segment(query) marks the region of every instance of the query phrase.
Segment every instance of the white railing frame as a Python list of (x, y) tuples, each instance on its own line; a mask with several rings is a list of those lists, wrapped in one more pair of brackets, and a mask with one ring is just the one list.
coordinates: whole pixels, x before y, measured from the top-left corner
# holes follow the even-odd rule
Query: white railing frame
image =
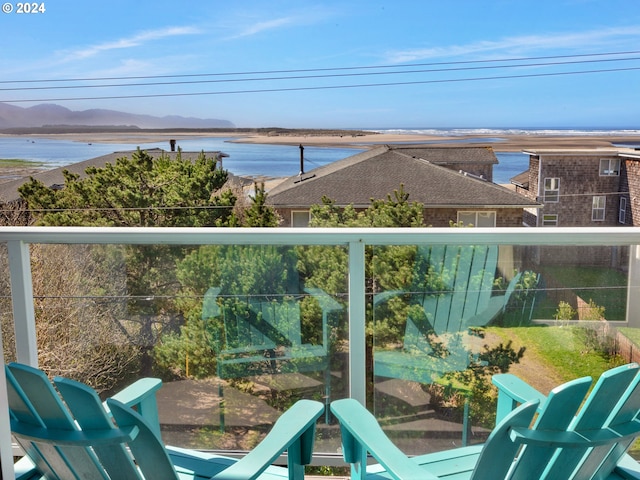
[[(371, 245), (459, 244), (534, 245), (563, 245), (604, 246), (625, 245), (637, 247), (640, 243), (640, 228), (632, 227), (577, 228), (421, 228), (399, 229), (331, 228), (124, 228), (74, 227), (0, 227), (0, 243), (6, 243), (8, 247), (17, 356), (19, 361), (37, 366), (37, 349), (29, 250), (29, 244), (139, 244), (200, 245), (210, 244), (243, 245), (340, 245), (348, 247), (349, 254), (348, 309), (349, 333), (349, 394), (364, 404), (366, 391), (365, 376), (365, 247)], [(13, 467), (10, 432), (5, 427), (0, 430), (0, 456), (3, 478), (13, 478)], [(3, 369), (0, 373), (0, 425), (8, 425), (8, 409), (5, 378)], [(630, 255), (629, 280), (639, 278), (638, 255)], [(640, 311), (638, 295), (628, 295), (628, 312)], [(0, 337), (0, 354), (4, 353)]]

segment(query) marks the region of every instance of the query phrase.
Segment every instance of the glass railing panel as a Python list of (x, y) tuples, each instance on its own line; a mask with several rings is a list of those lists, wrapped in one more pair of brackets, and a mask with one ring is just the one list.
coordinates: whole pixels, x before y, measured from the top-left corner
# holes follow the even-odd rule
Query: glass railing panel
[(630, 307), (639, 294), (639, 260), (634, 246), (571, 246), (421, 244), (414, 246), (381, 246), (370, 249), (371, 267), (370, 316), (372, 383), (369, 407), (398, 446), (409, 455), (423, 453), (483, 442), (495, 424), (495, 393), (490, 380), (493, 374), (509, 371), (525, 379), (545, 394), (556, 385), (580, 376), (590, 375), (596, 378), (605, 370), (619, 364), (638, 360), (640, 324)]
[(6, 243), (0, 243), (0, 331), (5, 363), (16, 359), (14, 330), (13, 323), (13, 312), (11, 294), (11, 289), (9, 272), (8, 253)]
[[(269, 428), (273, 421), (298, 398), (312, 398), (325, 402), (349, 396), (348, 249), (344, 246), (48, 245), (33, 243), (30, 248), (40, 365), (49, 373), (70, 376), (94, 386), (105, 396), (137, 378), (150, 375), (162, 377), (164, 385), (159, 395), (163, 440), (169, 444), (202, 449), (231, 450), (251, 448)], [(508, 369), (546, 392), (560, 382), (584, 375), (598, 376), (606, 367), (637, 359), (640, 303), (640, 248), (626, 245), (584, 246), (577, 233), (574, 245), (464, 245), (428, 243), (366, 247), (367, 405), (406, 453), (420, 453), (482, 442), (493, 425), (494, 393), (489, 384), (490, 375)], [(336, 452), (339, 448), (339, 429), (329, 413), (319, 421), (316, 452)], [(5, 333), (3, 324), (12, 321), (7, 256), (1, 254), (3, 335), (6, 352), (13, 333)], [(239, 338), (257, 341), (255, 350), (248, 350)]]
[[(298, 399), (309, 398), (326, 403), (348, 395), (347, 252), (345, 247), (232, 245), (178, 246), (156, 245), (31, 245), (34, 296), (40, 367), (52, 375), (62, 375), (89, 383), (104, 397), (142, 376), (157, 376), (164, 380), (158, 395), (162, 436), (166, 444), (208, 450), (247, 450), (253, 447), (282, 413)], [(336, 452), (341, 442), (328, 410), (319, 425), (318, 451)]]
[[(331, 399), (343, 397), (348, 376), (346, 371), (348, 348), (344, 341), (346, 329), (346, 307), (343, 294), (346, 283), (346, 251), (342, 249), (336, 254), (334, 247), (252, 246), (234, 246), (200, 246), (177, 263), (177, 276), (181, 287), (179, 304), (185, 320), (180, 336), (184, 337), (190, 325), (196, 325), (207, 340), (210, 356), (205, 364), (197, 351), (187, 353), (191, 359), (191, 372), (186, 381), (194, 388), (195, 382), (210, 389), (206, 401), (214, 404), (199, 435), (207, 439), (197, 447), (211, 449), (247, 449), (251, 447), (246, 441), (258, 441), (281, 413), (301, 398), (316, 399), (328, 405)], [(162, 341), (156, 350), (161, 353), (180, 338), (173, 336)], [(337, 255), (336, 264), (323, 268), (322, 263), (332, 255)], [(179, 388), (178, 381), (166, 383), (164, 388)], [(339, 438), (335, 434), (333, 452), (338, 448)], [(328, 410), (322, 424), (330, 421)], [(167, 361), (156, 357), (156, 364)], [(167, 425), (167, 433), (176, 426)], [(195, 362), (201, 363), (196, 371)], [(197, 401), (193, 408), (200, 408)], [(247, 436), (247, 429), (254, 432)]]
[(144, 268), (130, 260), (133, 250), (127, 246), (118, 245), (48, 244), (30, 244), (30, 253), (39, 365), (49, 376), (60, 375), (85, 382), (105, 396), (139, 377), (152, 374), (149, 352), (153, 348), (153, 343), (163, 326), (154, 312), (154, 295), (147, 289), (135, 289), (134, 284), (139, 283), (131, 272), (146, 272)]
[[(611, 321), (626, 321), (628, 274), (630, 262), (630, 247), (624, 246), (601, 247), (597, 246), (531, 246), (526, 249), (527, 257), (540, 278), (539, 290), (544, 293), (531, 312), (533, 319), (555, 319), (558, 303), (570, 304), (575, 312), (571, 319), (588, 320), (598, 320), (602, 318)], [(561, 316), (566, 317), (569, 312), (567, 308)]]

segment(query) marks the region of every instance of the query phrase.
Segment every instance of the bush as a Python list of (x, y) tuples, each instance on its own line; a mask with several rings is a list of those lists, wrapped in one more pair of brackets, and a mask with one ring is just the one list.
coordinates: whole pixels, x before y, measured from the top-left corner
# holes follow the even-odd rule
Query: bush
[(161, 340), (155, 347), (153, 352), (157, 374), (166, 379), (178, 377), (183, 378), (205, 378), (216, 374), (216, 356), (211, 346), (209, 335), (205, 327), (205, 322), (197, 317), (192, 318), (180, 328), (180, 333), (176, 332), (162, 336)]
[(576, 317), (577, 312), (569, 303), (562, 301), (559, 304), (555, 314), (555, 320), (572, 320)]
[(496, 374), (508, 372), (512, 364), (517, 363), (524, 357), (525, 347), (515, 350), (511, 341), (491, 348), (486, 345), (475, 361), (465, 371), (448, 373), (437, 383), (429, 387), (433, 402), (443, 407), (447, 406), (454, 407), (460, 419), (462, 418), (465, 402), (469, 402), (469, 416), (473, 423), (488, 428), (493, 428), (495, 421), (496, 404), (497, 400), (494, 388), (491, 383), (491, 377)]

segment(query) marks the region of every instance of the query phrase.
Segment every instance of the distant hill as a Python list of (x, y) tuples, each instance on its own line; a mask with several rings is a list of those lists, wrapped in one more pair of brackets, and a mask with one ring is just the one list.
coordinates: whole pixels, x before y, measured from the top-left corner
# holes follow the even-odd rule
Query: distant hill
[(41, 104), (26, 108), (16, 106), (5, 103), (0, 103), (0, 129), (27, 128), (49, 126), (77, 125), (90, 126), (128, 126), (146, 129), (187, 128), (233, 128), (234, 124), (226, 120), (216, 119), (205, 119), (172, 115), (161, 117), (133, 114), (113, 110), (99, 109), (92, 109), (80, 111), (74, 111), (56, 104)]

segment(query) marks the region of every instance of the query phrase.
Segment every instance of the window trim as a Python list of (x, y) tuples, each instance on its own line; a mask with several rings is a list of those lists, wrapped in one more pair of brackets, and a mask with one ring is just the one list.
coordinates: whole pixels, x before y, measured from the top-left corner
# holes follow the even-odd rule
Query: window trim
[(291, 227), (295, 227), (294, 220), (295, 213), (296, 214), (303, 214), (303, 213), (307, 215), (307, 225), (306, 223), (305, 227), (308, 227), (311, 219), (311, 214), (310, 210), (291, 210), (290, 215), (290, 222)]
[(558, 225), (558, 214), (543, 214), (542, 217), (542, 222), (541, 226), (544, 227), (557, 227)]
[[(481, 227), (484, 228), (495, 228), (497, 223), (497, 211), (493, 210), (458, 210), (457, 213), (457, 223), (461, 223), (460, 214), (474, 214), (476, 220), (471, 224), (476, 228), (478, 224), (478, 217), (482, 215), (486, 215), (487, 217), (491, 215), (493, 218), (493, 225), (490, 227)], [(465, 223), (465, 227), (469, 224)]]
[[(614, 176), (620, 176), (621, 162), (619, 158), (613, 159), (601, 158), (599, 164), (599, 176), (605, 176), (603, 177)], [(611, 169), (612, 162), (617, 165), (617, 168)], [(603, 168), (603, 162), (607, 162), (606, 168)]]
[[(545, 177), (543, 183), (543, 201), (547, 203), (558, 203), (560, 195), (560, 177)], [(557, 184), (557, 188), (547, 188), (547, 181), (553, 182)]]
[[(605, 221), (606, 215), (606, 196), (602, 195), (596, 195), (592, 197), (592, 221), (600, 222)], [(596, 218), (600, 216), (596, 214), (601, 211), (601, 218)], [(602, 206), (600, 206), (600, 201), (602, 201)], [(595, 205), (597, 201), (598, 205)]]
[(620, 197), (620, 201), (618, 215), (618, 223), (622, 224), (626, 224), (626, 218), (627, 206), (628, 202), (626, 197), (622, 196), (624, 197)]

